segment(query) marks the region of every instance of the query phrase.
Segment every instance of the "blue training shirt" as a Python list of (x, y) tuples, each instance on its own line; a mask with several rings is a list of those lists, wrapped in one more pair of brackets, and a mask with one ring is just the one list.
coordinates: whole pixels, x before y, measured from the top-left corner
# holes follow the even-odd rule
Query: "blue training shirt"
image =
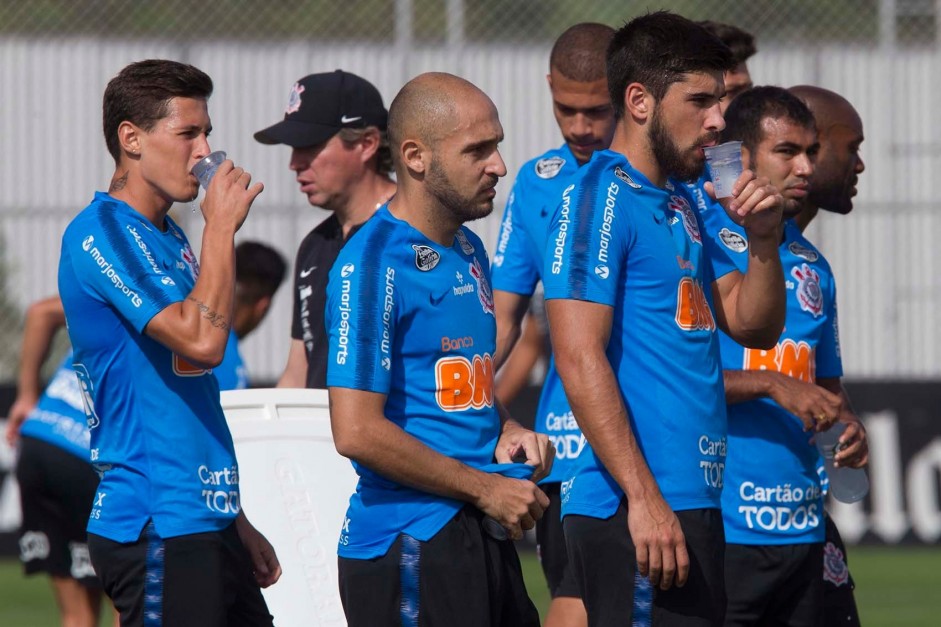
[(48, 383), (36, 406), (23, 423), (20, 430), (21, 435), (50, 443), (83, 460), (89, 460), (89, 432), (87, 428), (82, 393), (72, 366), (72, 352), (69, 351)]
[[(824, 541), (823, 494), (818, 473), (819, 454), (799, 419), (768, 397), (728, 405), (729, 434), (727, 462), (722, 504), (726, 540), (730, 543), (756, 545), (781, 545)], [(771, 370), (812, 383), (818, 377), (842, 377), (842, 366), (839, 349), (835, 285), (829, 263), (803, 235), (795, 223), (789, 219), (785, 224), (784, 237), (779, 249), (786, 282), (786, 313), (785, 328), (775, 348), (770, 350), (747, 349), (720, 331), (722, 367), (729, 370)], [(721, 207), (710, 201), (702, 216), (709, 236), (726, 249), (730, 257), (743, 272), (748, 267), (748, 240), (743, 228), (733, 222)]]
[(163, 538), (222, 529), (232, 523), (239, 510), (238, 470), (232, 442), (219, 401), (219, 385), (211, 372), (190, 364), (144, 333), (148, 321), (170, 304), (184, 300), (194, 286), (199, 269), (198, 261), (181, 229), (167, 216), (163, 233), (126, 203), (99, 192), (90, 205), (70, 223), (63, 236), (58, 282), (74, 353), (74, 366), (81, 386), (91, 435), (91, 461), (102, 476), (87, 530), (120, 543), (136, 541), (148, 520), (153, 520), (157, 534)]
[[(495, 349), (495, 324), (488, 258), (480, 241), (468, 228), (460, 228), (451, 247), (442, 247), (390, 213), (386, 204), (346, 243), (330, 272), (325, 320), (329, 336), (327, 385), (386, 394), (385, 417), (427, 446), (472, 467), (519, 478), (529, 478), (533, 468), (520, 464), (491, 464), (502, 425), (494, 405), (492, 356)], [(341, 557), (368, 559), (384, 555), (401, 532), (426, 542), (466, 504), (403, 486), (361, 465), (353, 463), (360, 480), (351, 499), (337, 549)]]
[[(655, 186), (619, 152), (597, 151), (563, 191), (555, 216), (545, 257), (544, 284), (547, 299), (575, 299), (607, 305), (615, 309), (607, 352), (640, 448), (669, 506), (676, 511), (719, 507), (726, 450), (726, 413), (711, 286), (712, 282), (735, 268), (711, 240), (703, 239), (700, 219), (683, 184), (670, 180), (663, 189)], [(573, 513), (605, 519), (613, 514), (624, 494), (589, 446), (577, 461), (575, 477), (562, 485), (563, 516)]]
[[(568, 179), (578, 171), (579, 164), (566, 143), (526, 163), (519, 171), (503, 214), (492, 268), (494, 289), (529, 296), (533, 295), (537, 283), (542, 277), (544, 255), (547, 246), (549, 225)], [(555, 446), (556, 454), (551, 473), (541, 483), (560, 482), (570, 477), (573, 471), (573, 462), (584, 449), (586, 441), (573, 416), (555, 367), (554, 359), (550, 358), (535, 418), (535, 432), (547, 434)]]

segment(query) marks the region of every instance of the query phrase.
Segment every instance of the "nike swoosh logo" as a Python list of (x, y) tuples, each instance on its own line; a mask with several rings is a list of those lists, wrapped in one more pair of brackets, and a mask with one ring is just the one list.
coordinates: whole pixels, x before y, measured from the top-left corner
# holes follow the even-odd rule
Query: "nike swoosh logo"
[(348, 119), (345, 115), (341, 117), (341, 124), (345, 124), (353, 122), (360, 120), (363, 116), (349, 117)]
[(307, 278), (313, 271), (317, 269), (318, 266), (313, 266), (311, 267), (306, 269), (299, 272), (299, 276), (302, 278)]
[(441, 295), (436, 297), (433, 293), (429, 295), (431, 305), (436, 306), (442, 303), (445, 298), (451, 293), (450, 287), (448, 290), (444, 291)]

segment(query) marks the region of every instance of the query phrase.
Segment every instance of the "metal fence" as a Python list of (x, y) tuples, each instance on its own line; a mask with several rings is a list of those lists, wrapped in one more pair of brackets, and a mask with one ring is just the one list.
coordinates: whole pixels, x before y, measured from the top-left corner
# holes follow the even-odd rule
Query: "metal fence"
[[(291, 259), (302, 236), (325, 216), (302, 199), (287, 168), (288, 149), (258, 145), (250, 135), (280, 118), (292, 83), (305, 74), (342, 67), (374, 81), (388, 103), (405, 80), (431, 69), (455, 72), (480, 85), (497, 103), (507, 136), (502, 151), (512, 174), (526, 160), (560, 142), (544, 80), (550, 44), (563, 29), (578, 21), (600, 21), (616, 26), (656, 5), (645, 2), (600, 3), (587, 0), (351, 0), (342, 3), (323, 0), (221, 0), (201, 4), (177, 0), (149, 3), (126, 0), (48, 0), (27, 3), (2, 0), (0, 12), (0, 382), (14, 378), (21, 313), (29, 302), (54, 292), (60, 235), (68, 220), (108, 183), (112, 167), (100, 134), (100, 104), (105, 82), (127, 63), (152, 56), (185, 60), (209, 72), (217, 86), (210, 107), (214, 128), (212, 145), (225, 150), (267, 184), (239, 238), (265, 239)], [(941, 378), (941, 333), (932, 323), (941, 304), (941, 278), (935, 269), (934, 249), (941, 236), (941, 215), (936, 214), (932, 176), (941, 169), (941, 129), (934, 103), (941, 101), (940, 0), (689, 0), (662, 4), (692, 18), (731, 22), (756, 34), (760, 51), (750, 64), (756, 83), (817, 84), (842, 93), (856, 105), (866, 125), (865, 161), (856, 210), (850, 217), (822, 216), (809, 234), (829, 257), (838, 278), (846, 374), (856, 378)], [(292, 287), (279, 292), (271, 315), (243, 347), (253, 378), (271, 381), (280, 372), (287, 354)], [(174, 209), (198, 249), (201, 219), (183, 205)], [(498, 215), (474, 225), (488, 244), (494, 242)], [(503, 199), (509, 189), (508, 180), (497, 187)]]

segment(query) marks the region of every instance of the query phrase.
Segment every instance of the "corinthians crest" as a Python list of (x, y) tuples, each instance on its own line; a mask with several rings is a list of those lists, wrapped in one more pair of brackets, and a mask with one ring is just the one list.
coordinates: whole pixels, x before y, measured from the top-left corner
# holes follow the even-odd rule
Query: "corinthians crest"
[(798, 282), (796, 290), (796, 295), (802, 310), (806, 311), (812, 314), (815, 318), (820, 316), (823, 311), (823, 298), (820, 286), (818, 273), (807, 264), (803, 263), (800, 268), (796, 267), (791, 270), (791, 274)]

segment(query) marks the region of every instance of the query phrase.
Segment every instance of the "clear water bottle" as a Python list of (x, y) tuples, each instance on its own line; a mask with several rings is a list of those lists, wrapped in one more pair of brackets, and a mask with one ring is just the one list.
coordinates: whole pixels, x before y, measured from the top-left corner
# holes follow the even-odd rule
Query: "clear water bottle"
[(840, 449), (839, 439), (846, 428), (846, 423), (836, 422), (829, 430), (815, 434), (814, 438), (819, 452), (823, 459), (827, 476), (829, 480), (829, 491), (837, 500), (847, 503), (854, 503), (864, 498), (869, 490), (869, 482), (865, 470), (843, 466), (834, 466), (834, 457)]

